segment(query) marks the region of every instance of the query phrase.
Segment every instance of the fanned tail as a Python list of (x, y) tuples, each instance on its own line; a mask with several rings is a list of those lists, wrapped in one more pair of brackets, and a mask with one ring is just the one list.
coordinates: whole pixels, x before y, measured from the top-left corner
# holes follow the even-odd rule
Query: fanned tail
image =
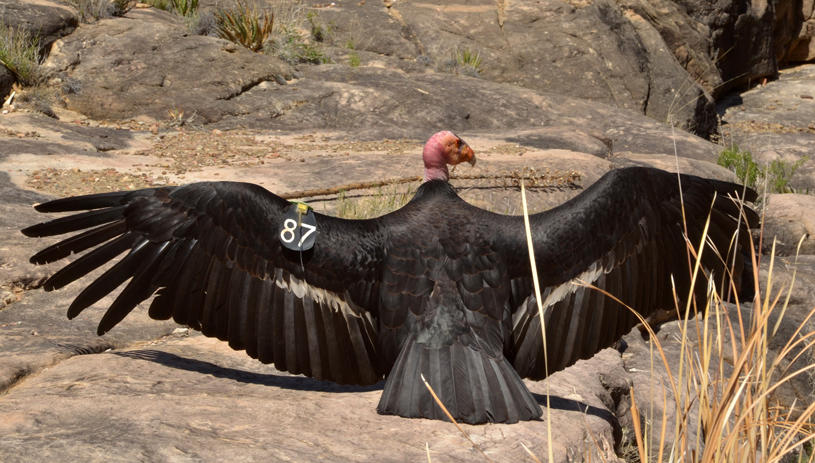
[(492, 358), (473, 344), (466, 346), (457, 342), (449, 346), (431, 348), (416, 342), (411, 334), (407, 340), (387, 380), (377, 409), (380, 414), (391, 414), (404, 417), (449, 420), (423, 384), (421, 374), (425, 378), (456, 421), (474, 424), (489, 422), (511, 423), (539, 418), (542, 414), (542, 410), (519, 376), (504, 357)]

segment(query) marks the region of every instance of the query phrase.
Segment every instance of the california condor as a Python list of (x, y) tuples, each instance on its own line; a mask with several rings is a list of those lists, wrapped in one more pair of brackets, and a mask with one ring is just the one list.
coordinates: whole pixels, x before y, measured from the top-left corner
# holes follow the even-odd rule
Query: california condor
[[(44, 285), (46, 292), (64, 287), (126, 252), (125, 256), (82, 291), (68, 308), (70, 319), (130, 280), (98, 324), (98, 335), (108, 332), (141, 302), (156, 294), (149, 308), (150, 318), (176, 320), (278, 369), (343, 384), (370, 385), (386, 379), (377, 411), (407, 417), (446, 419), (419, 377), (422, 373), (455, 419), (466, 423), (513, 422), (541, 417), (541, 408), (521, 379), (540, 380), (612, 345), (639, 322), (634, 313), (600, 292), (574, 283), (581, 280), (603, 289), (646, 317), (659, 309), (675, 308), (671, 279), (680, 298), (689, 293), (692, 263), (685, 239), (698, 246), (709, 214), (708, 247), (702, 258), (703, 269), (721, 284), (730, 266), (737, 281), (745, 267), (738, 248), (749, 249), (748, 228), (757, 224), (757, 214), (730, 199), (742, 195), (754, 202), (756, 193), (735, 184), (639, 167), (613, 170), (565, 204), (530, 217), (547, 334), (548, 363), (544, 363), (543, 344), (522, 217), (497, 215), (465, 203), (448, 183), (448, 165), (476, 161), (472, 149), (455, 134), (440, 131), (424, 146), (425, 180), (407, 206), (371, 220), (347, 220), (316, 214), (313, 248), (298, 251), (282, 246), (294, 239), (295, 223), (285, 218), (297, 206), (254, 184), (214, 182), (63, 198), (35, 206), (39, 212), (87, 211), (23, 229), (26, 236), (41, 237), (83, 231), (32, 256), (31, 263), (43, 264), (89, 250), (49, 278)], [(708, 284), (700, 279), (696, 293), (703, 297)]]

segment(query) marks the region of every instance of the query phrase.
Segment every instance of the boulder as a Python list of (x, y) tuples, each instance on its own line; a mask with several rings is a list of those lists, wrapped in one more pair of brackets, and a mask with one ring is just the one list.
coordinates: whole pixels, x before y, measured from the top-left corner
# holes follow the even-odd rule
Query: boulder
[(478, 77), (496, 82), (507, 83), (535, 90), (566, 95), (638, 111), (663, 122), (670, 119), (684, 128), (706, 137), (713, 130), (715, 119), (710, 97), (678, 63), (660, 36), (649, 29), (633, 24), (617, 5), (606, 0), (567, 3), (557, 0), (522, 3), (484, 1), (465, 5), (446, 0), (435, 4), (412, 2), (386, 3), (387, 14), (377, 5), (346, 8), (328, 8), (320, 11), (320, 20), (331, 24), (340, 44), (359, 34), (360, 24), (377, 24), (376, 33), (383, 28), (387, 30), (382, 41), (375, 34), (355, 40), (355, 48), (407, 58), (417, 58), (428, 65), (428, 70), (448, 71), (456, 65), (455, 53), (464, 51), (479, 52), (482, 63)]
[(0, 4), (0, 20), (7, 26), (28, 32), (32, 36), (38, 36), (41, 54), (45, 55), (55, 41), (72, 33), (79, 25), (78, 18), (71, 8), (64, 4), (48, 0), (3, 0)]
[(196, 113), (199, 121), (218, 121), (227, 114), (239, 114), (239, 109), (231, 102), (235, 97), (264, 82), (275, 82), (275, 75), (291, 79), (292, 71), (288, 65), (270, 56), (255, 53), (222, 39), (188, 35), (182, 18), (168, 12), (151, 8), (132, 10), (127, 17), (100, 21), (82, 28), (57, 43), (45, 65), (56, 71), (65, 72), (82, 85), (82, 93), (65, 95), (67, 108), (97, 119), (121, 119), (142, 118), (149, 121), (171, 118), (168, 112), (183, 113), (187, 119)]
[(721, 77), (721, 91), (725, 92), (765, 76), (773, 76), (778, 70), (776, 52), (773, 46), (773, 29), (776, 17), (775, 2), (763, 0), (756, 1), (744, 0), (676, 0), (675, 3), (700, 24), (700, 28), (709, 31), (710, 50), (709, 55), (716, 64)]
[(797, 34), (790, 42), (787, 53), (783, 57), (784, 61), (789, 62), (797, 62), (812, 61), (815, 57), (815, 20), (811, 19), (799, 25), (800, 29)]
[(778, 255), (786, 256), (795, 255), (797, 246), (802, 237), (804, 238), (800, 250), (800, 254), (815, 254), (815, 219), (812, 214), (815, 209), (815, 196), (795, 194), (773, 194), (768, 196), (764, 214), (764, 236), (762, 252), (768, 253), (772, 251), (774, 237), (777, 241), (774, 249)]

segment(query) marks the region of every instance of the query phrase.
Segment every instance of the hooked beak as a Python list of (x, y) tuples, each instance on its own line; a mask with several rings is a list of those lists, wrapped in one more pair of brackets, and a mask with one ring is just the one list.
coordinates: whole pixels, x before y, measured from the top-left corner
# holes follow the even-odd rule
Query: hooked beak
[(476, 162), (476, 158), (473, 150), (466, 143), (462, 141), (460, 149), (460, 160), (468, 163), (472, 166), (475, 166)]

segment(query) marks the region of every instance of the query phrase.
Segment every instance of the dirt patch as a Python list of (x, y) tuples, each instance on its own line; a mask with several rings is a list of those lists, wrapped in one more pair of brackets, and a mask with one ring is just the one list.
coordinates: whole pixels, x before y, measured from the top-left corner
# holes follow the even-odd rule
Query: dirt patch
[(160, 135), (151, 149), (134, 153), (139, 155), (152, 156), (173, 161), (169, 164), (145, 165), (147, 167), (157, 167), (170, 169), (177, 175), (198, 171), (205, 167), (257, 167), (275, 159), (303, 162), (305, 157), (314, 156), (328, 157), (347, 156), (352, 152), (384, 152), (389, 155), (399, 155), (422, 148), (421, 143), (417, 141), (401, 140), (384, 140), (364, 142), (347, 141), (347, 137), (338, 143), (327, 136), (305, 135), (283, 138), (271, 135), (259, 135), (255, 131), (240, 130), (225, 132), (218, 130), (210, 131), (195, 130)]
[(59, 169), (49, 168), (39, 171), (32, 172), (26, 184), (31, 188), (61, 197), (114, 191), (131, 190), (178, 184), (163, 176), (153, 177), (149, 172), (140, 173), (136, 167), (137, 173), (121, 173), (114, 169), (95, 170), (83, 171), (79, 168), (69, 169)]

